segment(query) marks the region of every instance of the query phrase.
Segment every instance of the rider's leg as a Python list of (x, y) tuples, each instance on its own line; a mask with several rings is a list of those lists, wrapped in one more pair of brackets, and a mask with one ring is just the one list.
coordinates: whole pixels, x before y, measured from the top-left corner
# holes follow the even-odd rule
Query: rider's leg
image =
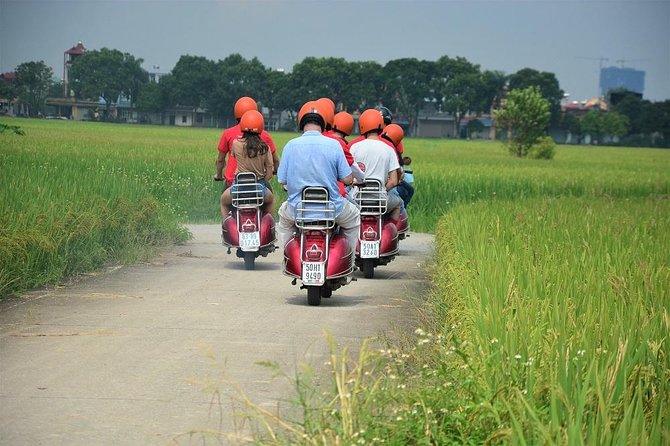
[(221, 210), (222, 222), (228, 216), (230, 212), (230, 208), (232, 204), (232, 199), (231, 195), (230, 188), (227, 188), (223, 193), (221, 197)]
[(335, 220), (340, 227), (343, 234), (347, 240), (352, 250), (355, 251), (359, 233), (360, 221), (360, 214), (358, 208), (352, 203), (344, 199), (343, 204), (343, 208), (341, 212)]
[(288, 208), (288, 201), (285, 201), (280, 207), (278, 211), (279, 217), (279, 222), (276, 227), (276, 230), (280, 248), (284, 248), (286, 244), (292, 238), (296, 231), (295, 224), (295, 219), (290, 214)]
[(400, 218), (402, 201), (398, 195), (389, 193), (387, 197), (387, 214), (389, 218), (396, 226)]
[(264, 211), (271, 214), (274, 212), (274, 197), (273, 193), (268, 190), (266, 190), (266, 192), (264, 196), (263, 207), (264, 205)]

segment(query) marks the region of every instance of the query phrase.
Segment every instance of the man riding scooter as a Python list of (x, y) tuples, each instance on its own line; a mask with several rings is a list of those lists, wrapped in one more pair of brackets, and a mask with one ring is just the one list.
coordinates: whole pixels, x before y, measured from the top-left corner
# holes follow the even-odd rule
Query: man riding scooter
[(340, 227), (352, 248), (355, 249), (360, 221), (358, 209), (353, 204), (342, 197), (337, 186), (338, 179), (347, 187), (353, 183), (353, 176), (340, 145), (336, 141), (321, 134), (326, 128), (323, 109), (314, 101), (310, 101), (301, 108), (299, 115), (299, 127), (303, 132), (302, 136), (290, 140), (284, 148), (278, 172), (278, 179), (288, 192), (288, 198), (279, 209), (278, 237), (282, 248), (295, 232), (295, 208), (300, 200), (303, 189), (309, 186), (321, 186), (327, 189), (336, 209), (335, 221)]
[[(388, 145), (379, 139), (384, 127), (383, 119), (378, 110), (368, 109), (363, 112), (359, 119), (360, 134), (366, 138), (350, 146), (350, 150), (355, 161), (365, 175), (365, 180), (378, 180), (388, 192), (397, 185), (399, 164), (394, 152), (390, 151)], [(400, 216), (401, 200), (397, 194), (387, 194), (387, 213), (391, 222), (397, 224)]]

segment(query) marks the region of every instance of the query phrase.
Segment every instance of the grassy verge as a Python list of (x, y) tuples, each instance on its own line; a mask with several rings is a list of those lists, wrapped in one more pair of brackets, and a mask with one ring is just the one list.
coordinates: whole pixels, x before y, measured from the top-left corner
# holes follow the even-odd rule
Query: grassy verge
[(428, 303), (430, 317), (416, 330), (414, 342), (377, 352), (362, 348), (358, 359), (332, 350), (332, 390), (324, 393), (300, 390), (303, 419), (289, 427), (277, 423), (258, 433), (263, 442), (278, 444), (471, 444), (494, 443), (534, 444), (665, 444), (670, 438), (670, 356), (668, 339), (670, 320), (670, 201), (657, 199), (561, 198), (474, 204), (455, 208), (441, 223), (436, 234), (439, 241), (437, 260), (432, 274), (435, 288)]
[(170, 159), (178, 157), (177, 153), (159, 155), (160, 146), (153, 147), (146, 143), (152, 137), (150, 132), (142, 138), (131, 133), (113, 133), (114, 126), (80, 123), (71, 127), (53, 126), (47, 121), (19, 120), (26, 136), (2, 134), (3, 149), (0, 153), (0, 201), (2, 208), (0, 215), (0, 295), (16, 293), (29, 288), (57, 282), (76, 273), (94, 270), (107, 263), (133, 262), (150, 257), (158, 246), (186, 240), (189, 235), (180, 224), (186, 219), (183, 209), (172, 198), (180, 196), (179, 191), (192, 189), (184, 179), (189, 177), (188, 168), (181, 174), (174, 174), (181, 166), (172, 171)]

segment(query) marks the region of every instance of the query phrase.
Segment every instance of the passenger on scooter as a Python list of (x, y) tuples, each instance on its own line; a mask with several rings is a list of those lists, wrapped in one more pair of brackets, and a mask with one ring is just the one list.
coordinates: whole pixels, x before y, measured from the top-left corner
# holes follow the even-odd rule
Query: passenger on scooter
[[(239, 138), (242, 134), (239, 124), (241, 118), (247, 110), (258, 110), (256, 102), (251, 98), (246, 96), (238, 99), (235, 104), (234, 109), (234, 115), (238, 124), (225, 130), (222, 135), (218, 144), (218, 156), (216, 162), (216, 173), (214, 177), (214, 181), (225, 181), (226, 184), (224, 189), (231, 186), (234, 180), (236, 169), (236, 159), (230, 156), (226, 164), (226, 157), (231, 151), (233, 141)], [(260, 137), (269, 147), (272, 154), (274, 168), (276, 172), (279, 163), (279, 159), (276, 153), (275, 145), (269, 133), (264, 130), (260, 133)]]
[[(323, 135), (336, 140), (341, 146), (348, 163), (352, 170), (352, 174), (356, 180), (361, 181), (364, 179), (364, 174), (354, 162), (353, 156), (351, 155), (346, 137), (350, 135), (352, 131), (354, 123), (353, 117), (348, 112), (338, 112), (333, 118), (331, 126), (333, 128), (322, 133)], [(343, 184), (339, 182), (340, 191), (342, 196), (347, 196), (347, 191)]]
[(298, 115), (299, 128), (303, 131), (302, 136), (290, 140), (284, 148), (278, 172), (278, 179), (288, 192), (288, 198), (279, 209), (279, 223), (277, 227), (278, 236), (282, 249), (295, 233), (295, 208), (300, 201), (303, 188), (311, 186), (321, 186), (328, 190), (330, 200), (335, 204), (335, 221), (346, 238), (352, 250), (355, 250), (360, 223), (359, 211), (355, 205), (342, 197), (338, 189), (338, 180), (349, 186), (353, 181), (353, 176), (340, 145), (331, 138), (322, 135), (326, 125), (323, 106), (311, 100), (302, 106)]
[[(411, 158), (399, 156), (398, 160), (400, 167), (398, 171), (399, 179), (400, 179), (396, 188), (397, 193), (403, 201), (404, 206), (407, 207), (414, 193), (414, 189), (406, 177), (405, 172), (405, 160), (409, 160), (411, 164)], [(397, 148), (402, 146), (402, 141), (404, 134), (403, 128), (396, 124), (387, 124), (381, 135), (381, 139), (388, 141), (394, 148), (398, 152)], [(410, 175), (412, 172), (410, 168)]]
[[(391, 191), (398, 183), (398, 174), (399, 164), (394, 152), (389, 150), (388, 145), (379, 139), (384, 127), (383, 119), (378, 110), (368, 109), (363, 112), (359, 119), (360, 134), (365, 136), (365, 139), (352, 145), (350, 150), (356, 162), (365, 175), (365, 180), (376, 180), (380, 182), (387, 192)], [(402, 201), (398, 195), (392, 193), (387, 193), (387, 213), (391, 221), (395, 224), (399, 222)]]
[[(261, 113), (255, 110), (251, 110), (244, 113), (239, 124), (242, 131), (242, 136), (232, 142), (231, 154), (237, 165), (235, 174), (243, 172), (253, 172), (256, 176), (258, 183), (263, 186), (264, 206), (264, 212), (273, 213), (273, 195), (268, 183), (273, 175), (273, 161), (268, 144), (259, 137), (264, 125), (264, 119)], [(229, 213), (232, 202), (231, 190), (237, 185), (233, 182), (232, 186), (224, 191), (221, 200), (221, 213), (224, 220)]]
[[(405, 180), (404, 169), (403, 167), (404, 163), (404, 149), (402, 141), (401, 141), (396, 144), (386, 138), (382, 138), (382, 141), (388, 144), (395, 151), (401, 169), (398, 171), (399, 175), (398, 185), (391, 193), (398, 195), (403, 200), (403, 207), (407, 207), (414, 194), (414, 188), (410, 183)], [(390, 125), (396, 125), (392, 123), (392, 114), (388, 108), (383, 106), (378, 106), (374, 108), (381, 113), (384, 123), (385, 128)], [(362, 135), (349, 144), (350, 149), (353, 144), (364, 139)]]

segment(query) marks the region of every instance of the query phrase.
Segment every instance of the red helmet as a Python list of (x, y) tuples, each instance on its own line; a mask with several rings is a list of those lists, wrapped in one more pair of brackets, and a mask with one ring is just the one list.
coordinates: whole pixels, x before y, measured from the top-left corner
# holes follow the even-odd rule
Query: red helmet
[(243, 114), (240, 120), (240, 127), (243, 132), (248, 132), (260, 134), (263, 130), (264, 124), (264, 120), (263, 116), (259, 111), (255, 110), (249, 110)]
[(386, 137), (397, 147), (404, 137), (404, 133), (403, 128), (396, 124), (388, 124), (384, 129), (382, 133), (382, 137)]
[(238, 99), (235, 104), (234, 109), (234, 115), (237, 120), (241, 119), (245, 112), (251, 110), (258, 110), (256, 102), (251, 98), (246, 96)]
[(377, 131), (381, 132), (384, 127), (383, 117), (379, 110), (372, 109), (367, 109), (360, 115), (359, 120), (359, 131), (362, 136), (368, 133), (373, 131)]
[(335, 113), (335, 104), (331, 99), (323, 97), (315, 101), (317, 104), (321, 106), (321, 110), (323, 111), (324, 115), (325, 122), (327, 127), (332, 127)]
[(343, 111), (336, 114), (334, 120), (333, 129), (343, 133), (348, 136), (352, 133), (354, 124), (354, 120), (351, 114)]
[(307, 101), (301, 108), (298, 115), (298, 119), (299, 129), (303, 130), (305, 125), (308, 120), (313, 121), (317, 123), (321, 126), (321, 130), (324, 131), (326, 123), (324, 118), (323, 105), (319, 105), (316, 101)]

